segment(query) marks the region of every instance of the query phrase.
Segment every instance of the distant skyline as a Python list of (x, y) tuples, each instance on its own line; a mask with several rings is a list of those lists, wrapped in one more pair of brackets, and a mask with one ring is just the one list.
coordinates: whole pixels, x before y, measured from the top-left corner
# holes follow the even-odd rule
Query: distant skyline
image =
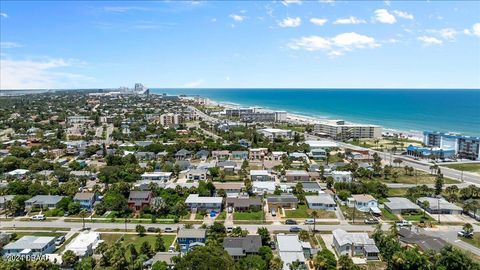
[(0, 7), (0, 89), (81, 88), (131, 87), (137, 81), (151, 88), (473, 88), (480, 89), (480, 1), (369, 1), (346, 2), (326, 0), (310, 1), (289, 0), (285, 1), (240, 1), (236, 2), (162, 1), (133, 2), (97, 1), (74, 2), (46, 1), (2, 1)]

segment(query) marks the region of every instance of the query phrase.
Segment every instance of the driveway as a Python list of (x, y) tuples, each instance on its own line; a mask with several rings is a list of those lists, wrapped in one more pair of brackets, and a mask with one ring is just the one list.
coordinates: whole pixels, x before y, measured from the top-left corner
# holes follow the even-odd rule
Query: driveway
[(338, 260), (338, 256), (337, 256), (336, 252), (333, 247), (333, 235), (331, 234), (319, 234), (321, 235), (317, 235), (317, 237), (321, 237), (325, 244), (328, 250), (329, 250), (334, 254), (336, 259)]

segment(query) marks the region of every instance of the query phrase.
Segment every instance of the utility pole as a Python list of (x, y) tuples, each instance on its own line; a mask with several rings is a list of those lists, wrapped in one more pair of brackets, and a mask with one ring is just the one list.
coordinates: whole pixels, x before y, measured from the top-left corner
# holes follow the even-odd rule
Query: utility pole
[(441, 223), (440, 216), (440, 196), (437, 196), (437, 205), (438, 209), (437, 207), (438, 215), (438, 220), (439, 224)]

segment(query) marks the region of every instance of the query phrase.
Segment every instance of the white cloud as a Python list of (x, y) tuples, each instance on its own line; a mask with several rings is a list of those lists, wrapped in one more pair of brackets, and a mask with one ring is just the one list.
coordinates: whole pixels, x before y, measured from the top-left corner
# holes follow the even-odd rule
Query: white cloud
[(198, 87), (204, 84), (205, 83), (204, 79), (200, 79), (198, 80), (186, 83), (180, 87), (187, 88), (193, 88)]
[(438, 33), (442, 38), (451, 40), (455, 39), (455, 38), (458, 33), (455, 29), (451, 28), (446, 28), (439, 30)]
[(217, 19), (215, 18), (213, 18), (210, 20), (212, 23), (217, 22)]
[(393, 13), (398, 17), (405, 19), (413, 20), (414, 18), (415, 17), (411, 14), (403, 11), (398, 10), (394, 10)]
[(435, 45), (440, 45), (444, 42), (434, 37), (430, 36), (421, 36), (416, 39), (420, 41), (426, 46)]
[(317, 18), (312, 18), (311, 17), (310, 22), (313, 24), (321, 26), (325, 24), (327, 21), (327, 19)]
[(3, 66), (0, 70), (0, 89), (31, 89), (54, 88), (72, 88), (80, 86), (83, 83), (93, 81), (93, 78), (78, 74), (54, 71), (63, 68), (73, 66), (75, 61), (62, 59), (63, 58), (54, 59), (49, 58), (41, 60), (22, 60), (0, 59), (0, 66)]
[(291, 4), (302, 4), (302, 1), (300, 0), (283, 0), (282, 3), (283, 5), (287, 6)]
[(342, 18), (338, 19), (333, 23), (335, 24), (357, 24), (366, 23), (366, 21), (361, 19), (359, 19), (353, 16), (351, 16), (347, 18)]
[(8, 18), (8, 14), (6, 13), (0, 13), (0, 17), (7, 18)]
[(468, 35), (474, 35), (480, 37), (480, 23), (475, 23), (472, 27), (471, 29), (465, 29), (463, 32)]
[(388, 24), (392, 24), (396, 23), (396, 19), (395, 16), (388, 12), (388, 10), (384, 9), (378, 9), (374, 11), (375, 15), (374, 20), (375, 20), (381, 23)]
[(5, 41), (7, 42), (0, 42), (0, 48), (4, 49), (17, 48), (24, 47), (23, 45), (15, 42), (9, 42)]
[(231, 14), (230, 17), (235, 21), (240, 22), (245, 21), (243, 20), (247, 17), (241, 15), (235, 14)]
[(281, 27), (296, 27), (300, 26), (301, 22), (301, 18), (299, 17), (291, 18), (293, 17), (287, 17), (277, 24)]
[(318, 36), (314, 35), (310, 36), (305, 36), (294, 40), (288, 45), (291, 49), (298, 50), (302, 49), (308, 51), (320, 51), (318, 50), (326, 51), (328, 55), (333, 56), (338, 56), (342, 55), (346, 52), (356, 49), (371, 48), (375, 48), (380, 46), (375, 40), (374, 38), (364, 35), (359, 34), (354, 32), (349, 32), (347, 33), (343, 33), (330, 38), (326, 37)]

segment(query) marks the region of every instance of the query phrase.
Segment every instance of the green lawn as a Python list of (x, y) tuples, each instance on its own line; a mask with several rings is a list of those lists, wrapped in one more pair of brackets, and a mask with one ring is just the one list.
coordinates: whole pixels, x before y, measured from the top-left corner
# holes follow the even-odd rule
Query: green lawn
[(469, 163), (467, 164), (455, 164), (443, 165), (443, 166), (454, 169), (462, 171), (476, 172), (480, 173), (480, 163)]
[(215, 220), (218, 221), (224, 221), (226, 217), (226, 213), (225, 211), (221, 211), (223, 212), (219, 213)]
[[(285, 210), (286, 218), (311, 218), (311, 213), (315, 210), (313, 209), (309, 209), (307, 205), (298, 205), (298, 208), (294, 210)], [(334, 211), (316, 210), (316, 211), (318, 215), (318, 219), (322, 219), (335, 218), (336, 216)]]
[(119, 240), (121, 238), (122, 234), (116, 234), (102, 233), (101, 235), (101, 239), (105, 241), (104, 242), (108, 244), (112, 244)]
[(31, 231), (33, 232), (13, 232), (16, 234), (16, 238), (11, 240), (17, 240), (24, 236), (42, 236), (57, 237), (63, 235), (65, 235), (65, 233), (46, 232), (37, 232)]
[[(153, 249), (155, 244), (156, 235), (146, 235), (141, 237), (137, 234), (123, 234), (125, 235), (117, 234), (111, 234), (105, 233), (101, 235), (103, 240), (107, 243), (111, 244), (117, 242), (122, 236), (124, 240), (120, 240), (120, 243), (126, 248), (129, 244), (133, 244), (138, 251), (144, 241), (148, 242)], [(175, 238), (175, 235), (161, 235), (164, 240), (164, 245), (167, 250), (173, 242)], [(127, 257), (130, 256), (128, 249), (127, 251)]]
[(389, 188), (387, 193), (388, 197), (403, 197), (407, 194), (407, 190), (409, 189), (403, 188)]
[(234, 212), (233, 215), (233, 219), (236, 220), (251, 220), (260, 221), (264, 220), (264, 212), (262, 211), (258, 211), (254, 212), (253, 211), (249, 212)]
[[(374, 179), (378, 180), (385, 183), (394, 183), (415, 184), (421, 185), (424, 184), (434, 184), (437, 177), (426, 172), (416, 170), (413, 175), (409, 175), (405, 174), (405, 171), (403, 167), (394, 167), (392, 173), (396, 171), (398, 174), (398, 178), (395, 180), (391, 174), (386, 180), (384, 177), (374, 177)], [(460, 182), (449, 178), (444, 178), (444, 184), (457, 184)]]
[(425, 214), (425, 218), (422, 210), (420, 213), (402, 214), (402, 217), (406, 220), (416, 222), (420, 222), (421, 220), (430, 221), (434, 221), (434, 219), (427, 214)]
[(204, 218), (204, 214), (202, 213), (197, 212), (195, 215), (195, 219), (198, 220), (203, 220)]
[(472, 238), (459, 237), (462, 241), (466, 242), (478, 248), (480, 248), (480, 232), (474, 232), (474, 234)]
[(398, 220), (397, 216), (386, 209), (385, 208), (381, 208), (382, 214), (383, 219), (387, 220), (391, 220), (394, 221)]

